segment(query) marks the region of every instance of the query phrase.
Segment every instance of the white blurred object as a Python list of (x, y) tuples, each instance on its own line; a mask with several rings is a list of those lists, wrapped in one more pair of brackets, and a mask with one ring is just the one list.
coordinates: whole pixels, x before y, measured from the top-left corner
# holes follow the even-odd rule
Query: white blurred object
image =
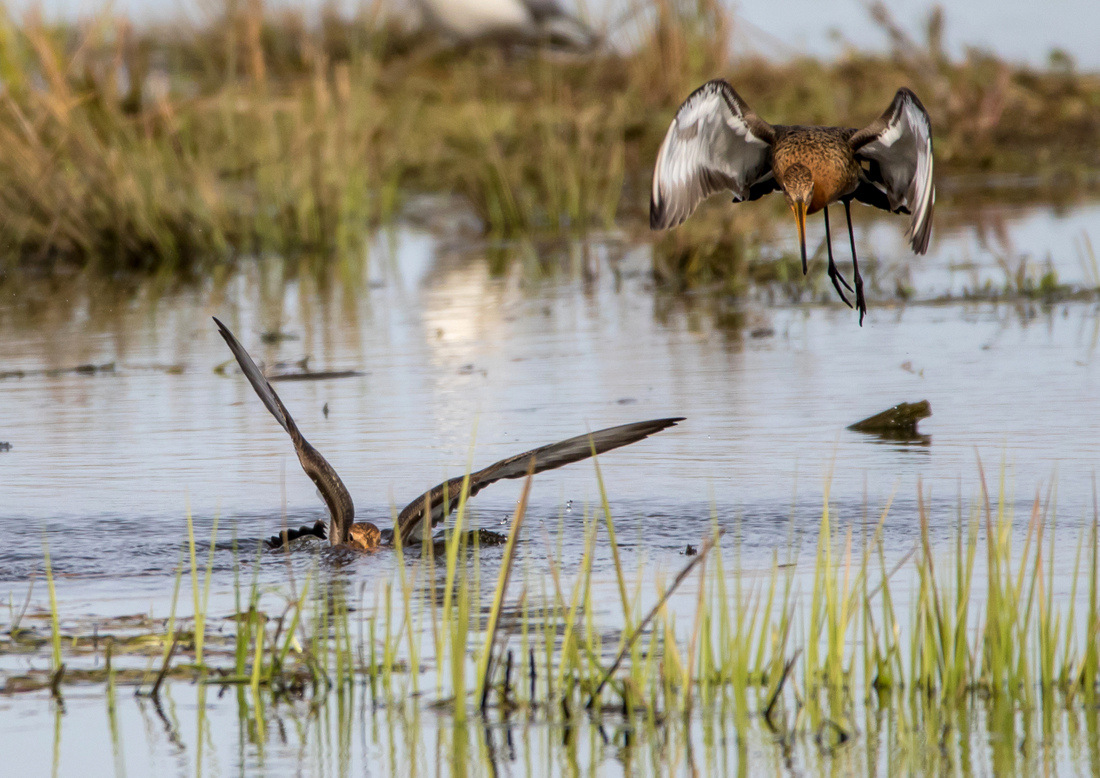
[(536, 43), (541, 42), (581, 49), (592, 48), (600, 38), (579, 19), (564, 10), (556, 0), (415, 0), (428, 21), (449, 34), (462, 40), (495, 39), (510, 42)]

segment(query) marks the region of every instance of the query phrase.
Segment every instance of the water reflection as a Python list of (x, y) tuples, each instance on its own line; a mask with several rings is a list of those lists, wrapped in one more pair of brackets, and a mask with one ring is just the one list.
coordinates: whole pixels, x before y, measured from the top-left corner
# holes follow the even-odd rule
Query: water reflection
[[(857, 522), (897, 494), (901, 508), (914, 503), (918, 479), (947, 503), (977, 493), (976, 451), (991, 469), (1003, 462), (1021, 501), (1056, 476), (1065, 513), (1078, 521), (1091, 506), (1092, 464), (1100, 453), (1100, 419), (1094, 413), (1100, 316), (1094, 302), (1068, 300), (1053, 306), (1026, 299), (946, 305), (877, 300), (864, 329), (839, 305), (787, 306), (759, 291), (742, 299), (664, 294), (652, 287), (648, 252), (613, 239), (591, 245), (453, 246), (411, 230), (381, 235), (360, 268), (316, 274), (268, 256), (246, 264), (241, 272), (192, 285), (118, 283), (95, 278), (26, 280), (0, 299), (0, 370), (26, 370), (24, 377), (0, 381), (5, 411), (0, 439), (13, 443), (0, 457), (2, 486), (0, 576), (20, 584), (41, 565), (40, 527), (49, 531), (66, 605), (94, 610), (161, 598), (176, 561), (189, 506), (201, 538), (220, 515), (224, 544), (234, 533), (251, 557), (256, 539), (323, 517), (324, 511), (280, 431), (238, 376), (214, 372), (227, 358), (208, 316), (221, 315), (266, 364), (310, 357), (312, 369), (363, 371), (365, 375), (337, 380), (279, 384), (281, 393), (310, 440), (334, 463), (356, 498), (359, 518), (384, 521), (417, 492), (459, 471), (581, 430), (676, 413), (689, 417), (682, 427), (637, 450), (625, 449), (601, 462), (614, 509), (630, 533), (634, 554), (668, 562), (716, 515), (725, 527), (741, 521), (749, 548), (772, 549), (789, 524), (816, 530), (825, 478), (840, 520)], [(1100, 221), (1100, 208), (1092, 205), (1064, 213), (1003, 207), (1008, 232), (984, 220), (944, 227), (928, 257), (910, 261), (892, 222), (862, 221), (859, 234), (889, 269), (891, 256), (906, 256), (906, 281), (925, 299), (1007, 278), (996, 254), (1049, 258), (1061, 281), (1086, 280), (1079, 257), (1081, 234)], [(930, 446), (879, 445), (844, 428), (881, 408), (916, 397), (929, 399), (937, 414), (922, 424)], [(580, 466), (539, 477), (532, 498), (531, 526), (556, 527), (566, 501), (592, 505), (599, 495), (591, 468)], [(509, 516), (520, 486), (504, 484), (475, 501), (475, 520), (492, 529)], [(373, 581), (392, 572), (391, 561), (350, 561), (351, 573)], [(215, 559), (215, 591), (226, 591), (233, 558), (225, 546)], [(116, 369), (100, 374), (40, 372), (108, 362)], [(886, 531), (902, 546), (908, 529), (889, 525)], [(579, 552), (578, 533), (565, 533), (567, 549)], [(273, 330), (298, 337), (263, 342)]]
[[(537, 714), (494, 712), (462, 722), (414, 704), (378, 705), (368, 687), (356, 686), (312, 700), (274, 699), (245, 687), (223, 692), (201, 685), (175, 685), (159, 709), (151, 701), (121, 694), (109, 722), (103, 715), (103, 695), (88, 692), (72, 699), (65, 715), (43, 698), (23, 707), (19, 729), (21, 769), (28, 774), (111, 773), (136, 775), (169, 772), (199, 775), (237, 771), (308, 772), (321, 775), (412, 773), (430, 775), (578, 775), (598, 771), (600, 775), (742, 774), (953, 774), (965, 776), (1061, 773), (1091, 774), (1100, 764), (1098, 713), (1094, 706), (1070, 704), (1056, 696), (1039, 696), (1034, 707), (1018, 708), (998, 698), (946, 701), (915, 696), (906, 701), (870, 699), (856, 704), (837, 720), (856, 726), (848, 740), (839, 746), (824, 728), (801, 727), (777, 737), (758, 716), (738, 718), (728, 700), (719, 698), (689, 714), (656, 722), (646, 716), (609, 715), (549, 721)], [(8, 716), (0, 732), (6, 741), (16, 730)]]

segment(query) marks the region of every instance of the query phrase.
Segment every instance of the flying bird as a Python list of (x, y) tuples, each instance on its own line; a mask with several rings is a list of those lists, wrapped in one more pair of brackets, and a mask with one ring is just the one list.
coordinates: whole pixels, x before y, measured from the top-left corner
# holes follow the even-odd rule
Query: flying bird
[[(499, 461), (469, 475), (452, 478), (427, 491), (407, 505), (398, 515), (396, 529), (404, 545), (421, 543), (425, 518), (435, 528), (457, 507), (465, 482), (468, 496), (472, 496), (488, 485), (503, 479), (513, 479), (556, 468), (636, 442), (683, 421), (683, 416), (638, 422), (605, 429), (534, 449)], [(274, 389), (237, 339), (221, 321), (214, 317), (214, 321), (249, 382), (263, 403), (290, 437), (302, 468), (318, 489), (329, 511), (330, 523), (327, 534), (323, 523), (282, 532), (267, 542), (270, 547), (280, 547), (301, 536), (312, 535), (328, 539), (332, 545), (341, 545), (364, 551), (372, 550), (383, 543), (390, 530), (383, 530), (371, 522), (354, 522), (354, 501), (333, 467), (304, 437)]]
[(917, 96), (906, 87), (898, 90), (886, 111), (863, 129), (796, 125), (772, 125), (757, 116), (727, 82), (718, 78), (701, 86), (681, 105), (665, 136), (657, 156), (651, 193), (650, 224), (653, 229), (668, 229), (684, 222), (703, 199), (724, 189), (733, 192), (734, 202), (753, 201), (773, 191), (782, 191), (796, 218), (804, 273), (807, 269), (805, 217), (820, 211), (824, 213), (829, 262), (828, 275), (843, 302), (852, 307), (842, 288), (853, 289), (837, 270), (832, 253), (827, 206), (838, 201), (844, 204), (852, 253), (856, 304), (861, 325), (867, 309), (858, 266), (850, 209), (852, 199), (891, 212), (912, 215), (906, 236), (917, 255), (927, 252), (935, 199), (931, 126), (928, 114)]
[(577, 17), (564, 10), (557, 0), (417, 0), (419, 6), (429, 22), (454, 37), (463, 40), (496, 39), (507, 42), (537, 43), (542, 42), (583, 50), (593, 48), (599, 41), (599, 36)]

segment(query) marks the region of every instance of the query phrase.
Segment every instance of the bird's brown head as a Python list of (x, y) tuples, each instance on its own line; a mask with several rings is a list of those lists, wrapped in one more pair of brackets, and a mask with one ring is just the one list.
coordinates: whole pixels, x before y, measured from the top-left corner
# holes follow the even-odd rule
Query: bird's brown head
[(371, 551), (375, 549), (380, 545), (381, 535), (379, 528), (371, 522), (358, 522), (351, 525), (347, 542), (347, 545), (357, 550), (364, 551)]
[(780, 183), (786, 199), (796, 217), (804, 275), (807, 269), (807, 260), (805, 236), (805, 224), (807, 213), (813, 198), (814, 182), (812, 174), (808, 167), (800, 163), (796, 163), (785, 170), (780, 178)]

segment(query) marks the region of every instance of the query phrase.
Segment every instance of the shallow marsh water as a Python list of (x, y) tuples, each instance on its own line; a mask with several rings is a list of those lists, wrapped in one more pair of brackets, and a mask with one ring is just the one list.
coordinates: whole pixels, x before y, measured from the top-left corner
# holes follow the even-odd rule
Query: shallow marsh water
[(1097, 711), (1061, 706), (1020, 715), (980, 703), (971, 710), (948, 707), (925, 717), (868, 708), (859, 712), (861, 734), (850, 747), (834, 750), (816, 745), (784, 747), (771, 732), (737, 719), (726, 706), (702, 711), (653, 731), (616, 715), (599, 724), (551, 725), (521, 716), (497, 716), (460, 726), (436, 711), (373, 706), (369, 694), (330, 696), (320, 710), (284, 702), (257, 714), (256, 701), (246, 688), (218, 697), (214, 690), (179, 683), (163, 699), (159, 711), (152, 702), (121, 693), (115, 715), (108, 716), (102, 693), (67, 694), (66, 713), (58, 714), (47, 704), (32, 706), (0, 697), (0, 711), (10, 722), (13, 710), (21, 710), (18, 720), (9, 724), (5, 738), (18, 737), (25, 754), (34, 755), (23, 774), (139, 775), (153, 772), (181, 774), (438, 775), (744, 775), (890, 775), (1093, 774), (1100, 766), (1096, 737), (1100, 730)]
[[(28, 281), (0, 300), (0, 370), (28, 373), (1, 380), (0, 438), (13, 446), (0, 454), (0, 592), (18, 605), (41, 566), (43, 529), (51, 549), (61, 612), (68, 620), (166, 610), (191, 510), (201, 548), (218, 516), (211, 613), (232, 611), (235, 534), (248, 572), (257, 538), (325, 516), (312, 485), (299, 469), (288, 440), (235, 369), (216, 371), (230, 356), (208, 317), (222, 317), (256, 358), (269, 363), (309, 358), (312, 369), (361, 369), (363, 377), (275, 385), (307, 436), (335, 465), (356, 500), (357, 517), (381, 521), (430, 486), (475, 465), (591, 429), (646, 418), (682, 414), (688, 421), (641, 443), (603, 456), (600, 463), (629, 574), (671, 576), (716, 518), (740, 547), (746, 572), (769, 570), (774, 553), (816, 541), (826, 484), (836, 523), (859, 533), (872, 525), (893, 495), (884, 544), (895, 559), (914, 546), (918, 483), (929, 497), (934, 535), (946, 540), (955, 528), (958, 504), (979, 494), (978, 455), (994, 488), (1001, 473), (1022, 517), (1037, 492), (1056, 482), (1059, 531), (1071, 550), (1092, 512), (1094, 471), (1100, 448), (1099, 308), (1094, 297), (1048, 304), (1016, 296), (993, 302), (957, 299), (1010, 285), (1022, 261), (1031, 280), (1053, 267), (1061, 283), (1096, 286), (1086, 238), (1100, 222), (1100, 206), (1068, 210), (989, 208), (971, 222), (943, 228), (926, 259), (904, 254), (896, 219), (861, 223), (861, 238), (879, 255), (872, 286), (889, 291), (900, 279), (917, 293), (907, 304), (876, 295), (862, 330), (817, 274), (818, 303), (789, 304), (765, 291), (733, 309), (704, 295), (671, 298), (652, 286), (647, 248), (625, 248), (613, 238), (587, 246), (455, 247), (409, 229), (381, 236), (361, 267), (337, 268), (321, 281), (306, 271), (289, 277), (281, 260), (257, 260), (224, 281), (163, 293), (148, 285), (122, 292), (105, 284)], [(581, 557), (581, 519), (600, 499), (592, 465), (581, 463), (537, 478), (520, 553), (523, 573), (535, 577), (560, 536), (566, 568)], [(194, 688), (177, 686), (185, 721), (208, 709), (219, 764), (277, 766), (319, 746), (302, 729), (266, 757), (231, 702), (196, 701)], [(201, 738), (163, 739), (142, 708), (127, 696), (120, 709), (128, 769), (185, 769)], [(886, 442), (845, 430), (847, 425), (898, 402), (929, 399), (934, 415), (920, 424), (928, 444)], [(52, 745), (34, 750), (40, 768), (53, 756), (52, 714), (45, 696), (1, 698), (0, 742), (35, 732)], [(102, 725), (102, 694), (76, 694), (62, 723), (61, 756), (69, 770), (92, 737), (68, 729), (83, 709)], [(510, 518), (520, 485), (495, 484), (472, 503), (476, 525), (497, 529)], [(394, 575), (394, 556), (385, 551), (341, 565), (339, 574), (371, 591)], [(365, 765), (385, 749), (365, 735), (380, 725), (373, 713), (351, 724), (363, 744), (350, 748)], [(286, 584), (287, 567), (267, 557), (260, 562), (260, 582), (270, 592)], [(611, 556), (601, 543), (595, 567), (598, 588), (614, 601)], [(422, 739), (457, 737), (448, 722), (427, 711)], [(781, 759), (763, 734), (739, 764)], [(111, 362), (114, 369), (90, 375), (49, 370)], [(302, 576), (314, 565), (313, 554), (293, 554), (291, 569)], [(600, 742), (602, 757), (626, 770), (624, 753)], [(107, 739), (95, 738), (105, 772), (112, 772)], [(482, 736), (463, 731), (471, 750), (485, 748)], [(260, 336), (275, 330), (294, 337), (268, 344)], [(492, 571), (501, 552), (485, 549), (482, 561)], [(502, 253), (512, 257), (500, 274), (489, 272)], [(523, 757), (544, 763), (563, 757), (536, 752)], [(546, 749), (563, 738), (547, 724)], [(695, 597), (688, 585), (680, 598), (687, 609)], [(672, 765), (686, 765), (684, 745)]]

